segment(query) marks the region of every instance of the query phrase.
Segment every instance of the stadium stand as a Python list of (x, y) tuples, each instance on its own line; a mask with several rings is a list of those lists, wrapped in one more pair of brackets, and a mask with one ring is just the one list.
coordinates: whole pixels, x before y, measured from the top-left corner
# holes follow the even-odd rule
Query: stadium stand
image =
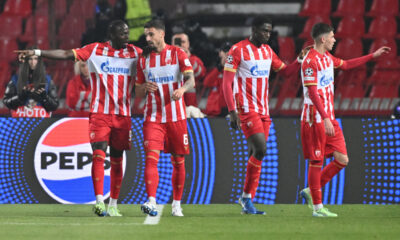
[[(312, 44), (310, 33), (312, 26), (317, 22), (325, 22), (334, 25), (337, 40), (333, 52), (336, 56), (347, 59), (370, 53), (381, 46), (386, 45), (392, 48), (391, 53), (379, 60), (349, 71), (337, 71), (335, 81), (335, 102), (339, 115), (388, 115), (399, 97), (400, 61), (397, 44), (399, 43), (399, 0), (282, 0), (251, 0), (247, 1), (235, 0), (188, 0), (183, 3), (176, 1), (171, 1), (178, 7), (166, 10), (170, 14), (169, 25), (173, 27), (185, 24), (188, 29), (196, 29), (192, 42), (194, 54), (204, 57), (206, 66), (211, 69), (217, 61), (215, 46), (226, 40), (236, 42), (245, 38), (250, 34), (249, 24), (255, 15), (266, 14), (272, 18), (277, 35), (275, 49), (283, 61), (290, 63), (301, 49)], [(42, 0), (6, 0), (0, 16), (0, 30), (4, 33), (0, 38), (1, 45), (0, 58), (2, 65), (8, 63), (8, 68), (0, 67), (0, 84), (7, 82), (10, 75), (16, 71), (15, 63), (16, 57), (11, 50), (33, 45), (43, 49), (52, 48), (72, 48), (81, 46), (82, 34), (95, 24), (95, 14), (96, 0), (60, 0), (56, 1)], [(273, 115), (298, 115), (302, 105), (302, 93), (301, 80), (299, 76), (284, 79), (279, 76), (271, 75), (270, 88), (270, 108)], [(48, 62), (47, 68), (57, 85), (61, 98), (68, 80), (72, 74), (72, 63)], [(150, 5), (154, 14), (158, 14), (159, 0), (149, 0)], [(113, 7), (119, 0), (108, 0)], [(207, 92), (203, 92), (201, 97), (208, 98)], [(137, 112), (141, 111), (138, 106)]]

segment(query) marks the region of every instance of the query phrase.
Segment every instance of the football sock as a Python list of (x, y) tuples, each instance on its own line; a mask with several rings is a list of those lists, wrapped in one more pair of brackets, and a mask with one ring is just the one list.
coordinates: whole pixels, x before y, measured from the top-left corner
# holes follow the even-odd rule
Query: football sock
[(172, 205), (173, 206), (180, 206), (181, 205), (181, 201), (179, 200), (173, 200)]
[(262, 161), (257, 159), (253, 156), (252, 155), (248, 161), (247, 166), (246, 176), (244, 186), (244, 192), (246, 193), (250, 193), (254, 199), (255, 195), (259, 182), (259, 178), (261, 173), (261, 169)]
[(251, 194), (249, 193), (247, 193), (243, 192), (242, 195), (243, 198), (251, 198)]
[(122, 157), (117, 157), (119, 158), (114, 157), (110, 157), (110, 162), (111, 166), (110, 175), (111, 180), (110, 185), (110, 197), (114, 199), (118, 199), (122, 182), (123, 176)]
[(185, 180), (185, 161), (184, 157), (171, 156), (171, 161), (173, 165), (172, 179), (173, 195), (173, 199), (176, 200), (181, 200), (182, 197)]
[(156, 201), (155, 197), (149, 197), (149, 202), (154, 205), (156, 205)]
[(104, 151), (100, 150), (94, 150), (92, 160), (93, 158), (91, 172), (95, 195), (103, 195), (104, 177), (104, 165), (105, 157), (106, 155)]
[(148, 197), (156, 197), (157, 187), (158, 187), (159, 179), (158, 168), (157, 168), (159, 157), (159, 153), (158, 153), (154, 151), (148, 151), (146, 154), (145, 172), (144, 175), (145, 180), (146, 190)]
[(321, 175), (322, 161), (314, 160), (310, 160), (308, 178), (310, 191), (313, 201), (314, 206), (315, 205), (320, 204), (322, 203), (321, 182)]
[(323, 208), (323, 204), (321, 203), (319, 204), (313, 205), (313, 209), (314, 211), (318, 211), (319, 209)]
[(335, 159), (334, 160), (330, 162), (327, 166), (324, 167), (321, 173), (321, 187), (324, 187), (326, 184), (328, 182), (346, 166)]
[(103, 195), (96, 195), (96, 203), (103, 203), (104, 202), (103, 197)]
[(109, 205), (109, 206), (116, 207), (117, 205), (117, 203), (118, 199), (110, 198)]

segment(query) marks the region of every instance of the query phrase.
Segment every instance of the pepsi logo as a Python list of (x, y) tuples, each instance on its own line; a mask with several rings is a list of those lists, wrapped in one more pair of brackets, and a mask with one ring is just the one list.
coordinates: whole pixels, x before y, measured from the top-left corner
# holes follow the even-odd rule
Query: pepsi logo
[[(40, 138), (37, 144), (34, 155), (34, 165), (36, 176), (41, 186), (48, 195), (58, 202), (66, 204), (82, 204), (95, 202), (95, 197), (91, 175), (92, 151), (89, 140), (89, 121), (85, 118), (64, 118), (52, 124), (43, 134)], [(104, 198), (109, 197), (110, 185), (110, 161), (108, 153), (105, 162), (104, 189)], [(123, 158), (123, 169), (125, 173), (126, 157), (124, 153)]]

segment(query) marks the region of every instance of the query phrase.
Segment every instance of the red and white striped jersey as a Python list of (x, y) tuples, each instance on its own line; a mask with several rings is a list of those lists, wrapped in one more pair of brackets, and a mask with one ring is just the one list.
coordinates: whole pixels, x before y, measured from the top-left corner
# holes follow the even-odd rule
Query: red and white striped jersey
[(263, 115), (269, 116), (268, 97), (268, 81), (271, 68), (275, 71), (282, 69), (285, 65), (274, 52), (269, 45), (263, 44), (259, 47), (257, 47), (251, 43), (248, 39), (246, 39), (234, 45), (229, 51), (225, 65), (224, 70), (234, 72), (236, 72), (233, 85), (233, 94), (238, 112), (256, 112)]
[(326, 113), (331, 120), (335, 120), (334, 109), (334, 68), (338, 68), (343, 64), (343, 60), (333, 56), (328, 52), (322, 55), (314, 49), (311, 49), (304, 58), (302, 63), (301, 72), (304, 96), (304, 103), (301, 118), (302, 121), (311, 123), (315, 122), (319, 123), (323, 120), (309, 97), (307, 86), (316, 85), (319, 97)]
[(174, 122), (186, 119), (186, 108), (183, 98), (175, 101), (171, 98), (174, 91), (183, 86), (184, 81), (183, 74), (184, 72), (193, 71), (192, 66), (186, 54), (183, 50), (176, 46), (166, 45), (166, 47), (159, 53), (152, 52), (147, 58), (140, 57), (137, 68), (137, 79), (136, 86), (148, 82), (155, 82), (158, 86), (158, 90), (151, 93), (147, 93), (144, 114), (144, 121), (163, 123), (168, 122)]
[(93, 43), (77, 49), (73, 49), (76, 60), (87, 61), (91, 82), (92, 97), (90, 111), (94, 113), (112, 114), (126, 116), (131, 116), (131, 108), (130, 104), (131, 98), (131, 93), (136, 72), (136, 66), (139, 56), (143, 50), (129, 43), (125, 49), (113, 49), (109, 42), (104, 43)]

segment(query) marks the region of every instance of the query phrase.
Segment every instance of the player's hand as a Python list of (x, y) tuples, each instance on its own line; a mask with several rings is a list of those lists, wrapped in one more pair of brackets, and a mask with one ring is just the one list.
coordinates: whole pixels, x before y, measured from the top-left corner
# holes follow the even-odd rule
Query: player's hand
[(175, 101), (180, 99), (183, 95), (185, 91), (183, 88), (178, 88), (180, 89), (175, 90), (172, 95), (172, 99), (175, 100)]
[(311, 48), (313, 48), (313, 45), (310, 45), (308, 46), (303, 49), (302, 50), (299, 54), (298, 56), (298, 60), (301, 60), (298, 62), (301, 62), (306, 54), (308, 53)]
[(14, 52), (18, 54), (18, 59), (20, 62), (24, 62), (26, 57), (29, 57), (34, 55), (34, 53), (35, 55), (34, 50), (15, 50)]
[(152, 82), (146, 82), (145, 85), (145, 91), (148, 92), (152, 92), (150, 93), (157, 91), (158, 89), (158, 85), (156, 83)]
[(329, 118), (325, 118), (324, 120), (325, 132), (328, 136), (334, 136), (335, 134), (334, 128), (332, 123), (331, 122)]
[(384, 54), (386, 54), (390, 52), (391, 50), (391, 48), (386, 46), (384, 46), (380, 48), (373, 53), (373, 58), (376, 58)]
[(239, 130), (240, 128), (240, 118), (238, 116), (237, 112), (234, 110), (230, 112), (230, 124), (231, 128), (236, 129), (234, 130)]

